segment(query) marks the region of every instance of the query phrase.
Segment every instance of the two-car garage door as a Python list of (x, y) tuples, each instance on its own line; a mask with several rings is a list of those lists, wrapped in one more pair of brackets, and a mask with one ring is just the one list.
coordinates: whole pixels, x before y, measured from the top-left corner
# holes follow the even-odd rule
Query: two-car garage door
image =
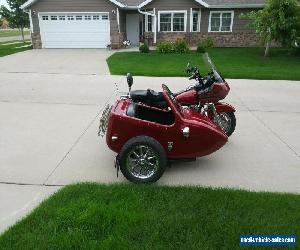
[(110, 26), (108, 13), (39, 13), (39, 19), (40, 29), (43, 48), (106, 48), (110, 43)]

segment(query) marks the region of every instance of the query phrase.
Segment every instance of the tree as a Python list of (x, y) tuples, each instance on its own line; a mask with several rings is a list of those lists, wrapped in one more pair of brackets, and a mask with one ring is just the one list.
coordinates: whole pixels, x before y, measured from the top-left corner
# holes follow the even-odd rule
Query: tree
[(300, 26), (300, 11), (297, 0), (268, 0), (266, 5), (263, 10), (256, 11), (252, 11), (246, 14), (242, 14), (242, 17), (250, 19), (250, 26), (254, 28), (256, 32), (260, 37), (265, 46), (265, 56), (269, 55), (268, 54), (271, 42), (276, 42), (282, 45), (282, 46), (291, 48), (295, 43), (299, 34)]
[(29, 18), (28, 14), (23, 11), (20, 7), (27, 0), (7, 0), (10, 9), (9, 9), (2, 5), (0, 8), (0, 15), (4, 18), (9, 22), (11, 27), (15, 27), (21, 30), (23, 41), (25, 40), (24, 35), (24, 28), (29, 26)]

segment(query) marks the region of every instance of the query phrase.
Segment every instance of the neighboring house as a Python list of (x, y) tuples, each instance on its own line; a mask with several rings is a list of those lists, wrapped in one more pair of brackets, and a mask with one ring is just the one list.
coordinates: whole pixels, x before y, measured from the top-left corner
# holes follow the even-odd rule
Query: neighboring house
[(0, 25), (1, 23), (0, 28), (1, 29), (8, 29), (9, 27), (9, 23), (6, 19), (2, 19), (1, 21), (0, 19)]
[(213, 38), (217, 46), (235, 47), (250, 46), (258, 46), (258, 40), (254, 31), (247, 27), (247, 20), (240, 18), (240, 14), (264, 7), (264, 0), (166, 0), (43, 0), (29, 0), (21, 7), (29, 13), (34, 48), (106, 48), (109, 44), (113, 48), (120, 48), (124, 40), (130, 40), (133, 45), (138, 45), (140, 41), (146, 40), (152, 45), (164, 40), (174, 41), (178, 38), (184, 38), (192, 45), (197, 45), (200, 40), (208, 36)]

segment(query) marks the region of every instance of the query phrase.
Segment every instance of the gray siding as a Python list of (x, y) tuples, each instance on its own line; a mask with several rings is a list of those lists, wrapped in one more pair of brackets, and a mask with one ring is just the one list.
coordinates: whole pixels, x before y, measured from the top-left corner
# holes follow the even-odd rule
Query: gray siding
[(36, 11), (34, 15), (32, 15), (33, 27), (33, 32), (39, 32), (38, 15), (39, 12), (109, 12), (111, 27), (111, 32), (116, 32), (118, 31), (116, 18), (116, 14), (112, 14), (111, 10), (117, 10), (117, 6), (112, 3), (108, 0), (40, 0), (30, 7), (32, 11)]
[[(205, 8), (193, 0), (154, 0), (144, 8), (156, 8), (156, 13), (160, 10), (187, 10), (187, 33), (190, 29), (190, 8), (201, 8), (201, 17), (200, 32), (204, 33), (208, 32), (209, 21), (209, 17), (210, 11), (215, 11), (223, 9), (209, 9)], [(234, 9), (233, 32), (251, 32), (252, 30), (251, 28), (247, 27), (248, 21), (240, 18), (241, 13), (245, 13), (251, 11), (251, 9)], [(231, 10), (230, 8), (226, 10)]]
[(209, 20), (210, 11), (221, 11), (232, 10), (234, 11), (233, 28), (232, 32), (250, 32), (254, 30), (252, 29), (247, 26), (249, 22), (248, 20), (240, 18), (240, 16), (242, 13), (246, 13), (252, 10), (250, 9), (202, 9), (201, 22), (201, 32), (208, 32)]
[(190, 18), (190, 8), (201, 8), (201, 5), (196, 2), (197, 1), (191, 0), (155, 0), (153, 1), (144, 7), (146, 9), (155, 8), (157, 14), (157, 11), (170, 10), (186, 10), (187, 12), (187, 32), (189, 32), (190, 28), (189, 22)]

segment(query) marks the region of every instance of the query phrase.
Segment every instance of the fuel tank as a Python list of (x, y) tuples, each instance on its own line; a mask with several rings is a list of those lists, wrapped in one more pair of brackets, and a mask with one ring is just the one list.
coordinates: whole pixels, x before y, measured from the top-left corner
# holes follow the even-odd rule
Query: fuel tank
[(182, 105), (195, 105), (197, 104), (199, 99), (198, 98), (198, 94), (196, 90), (192, 89), (181, 93), (175, 97), (178, 102)]

